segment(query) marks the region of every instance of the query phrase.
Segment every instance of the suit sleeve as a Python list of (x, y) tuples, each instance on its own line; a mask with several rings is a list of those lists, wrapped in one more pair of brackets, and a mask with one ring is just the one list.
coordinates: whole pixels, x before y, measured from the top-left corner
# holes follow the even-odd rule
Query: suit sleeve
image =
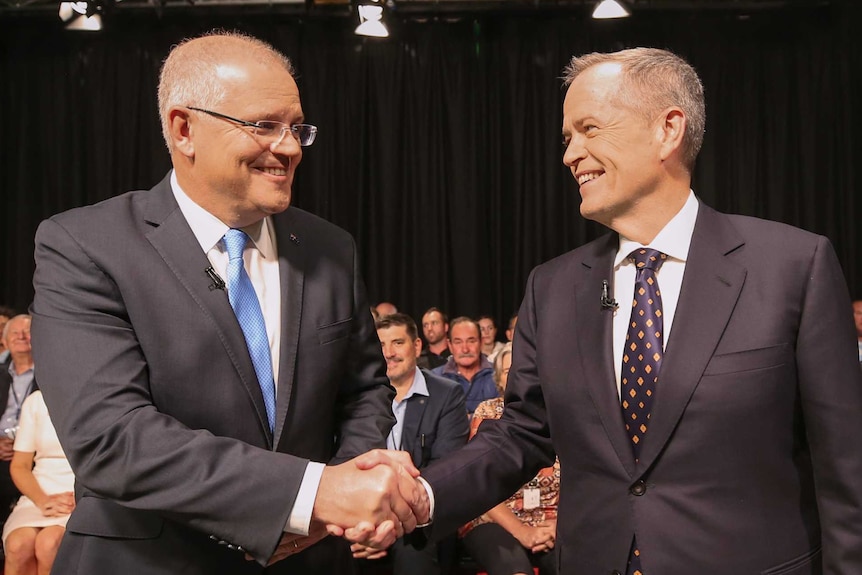
[(862, 434), (862, 382), (853, 335), (852, 309), (840, 265), (830, 243), (821, 237), (812, 258), (802, 310), (796, 351), (800, 394), (806, 431), (811, 450), (816, 493), (820, 517), (824, 575), (849, 575), (862, 573), (862, 453), (857, 443)]
[[(525, 483), (535, 476), (539, 469), (550, 466), (554, 460), (554, 451), (551, 443), (544, 400), (538, 371), (536, 343), (537, 324), (536, 301), (536, 270), (527, 282), (525, 299), (520, 309), (513, 352), (513, 360), (506, 391), (506, 407), (501, 419), (485, 421), (482, 425), (482, 432), (456, 453), (428, 467), (422, 474), (434, 492), (435, 506), (432, 533), (449, 533), (506, 499)], [(463, 493), (472, 493), (471, 497), (464, 499)]]
[(38, 379), (61, 442), (81, 486), (96, 496), (116, 502), (122, 508), (147, 511), (243, 547), (262, 564), (269, 558), (280, 537), (307, 464), (307, 460), (262, 449), (228, 437), (217, 437), (205, 430), (189, 428), (155, 408), (148, 377), (148, 365), (117, 284), (106, 272), (99, 268), (72, 235), (58, 222), (50, 219), (39, 227), (36, 237), (32, 339)]
[(387, 379), (379, 340), (377, 336), (358, 265), (355, 245), (351, 244), (353, 249), (354, 307), (354, 320), (350, 336), (350, 349), (347, 369), (338, 400), (336, 419), (339, 425), (337, 452), (331, 463), (340, 463), (375, 448), (386, 448), (386, 438), (395, 421), (391, 406), (395, 393)]

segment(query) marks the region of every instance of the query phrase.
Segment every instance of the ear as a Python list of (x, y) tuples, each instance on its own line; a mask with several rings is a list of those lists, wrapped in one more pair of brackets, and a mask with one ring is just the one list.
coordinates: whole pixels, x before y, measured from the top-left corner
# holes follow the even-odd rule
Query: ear
[(415, 357), (418, 358), (420, 357), (422, 349), (422, 341), (420, 338), (416, 338), (413, 343), (414, 347)]
[(687, 123), (687, 120), (683, 111), (678, 108), (669, 108), (665, 112), (660, 124), (657, 128), (660, 145), (660, 158), (664, 162), (681, 149)]
[(190, 117), (188, 111), (182, 108), (171, 108), (168, 113), (169, 136), (172, 142), (172, 146), (174, 150), (190, 159), (194, 158), (193, 130), (189, 119)]

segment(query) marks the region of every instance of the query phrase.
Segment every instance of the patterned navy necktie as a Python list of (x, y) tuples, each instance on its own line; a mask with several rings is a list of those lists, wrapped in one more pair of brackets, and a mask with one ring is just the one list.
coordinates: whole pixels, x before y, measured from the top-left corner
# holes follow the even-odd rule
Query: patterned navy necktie
[(262, 393), (270, 430), (274, 432), (275, 420), (275, 387), (269, 341), (260, 304), (253, 286), (244, 266), (243, 253), (248, 237), (242, 230), (230, 229), (225, 234), (223, 239), (229, 258), (227, 273), (227, 282), (228, 298), (243, 332), (247, 346)]
[[(667, 256), (659, 251), (643, 247), (629, 254), (629, 260), (635, 263), (637, 268), (631, 316), (625, 342), (621, 373), (621, 405), (627, 434), (631, 441), (635, 461), (639, 460), (641, 444), (648, 429), (652, 405), (660, 372), (663, 353), (663, 317), (661, 296), (656, 275)], [(634, 539), (627, 568), (627, 575), (643, 575), (640, 560), (640, 551)]]

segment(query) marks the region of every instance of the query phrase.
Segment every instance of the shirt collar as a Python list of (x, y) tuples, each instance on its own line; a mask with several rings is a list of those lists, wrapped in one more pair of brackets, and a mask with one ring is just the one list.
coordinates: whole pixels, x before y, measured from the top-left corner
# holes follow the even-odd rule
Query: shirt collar
[(33, 374), (33, 366), (24, 372), (20, 374), (17, 373), (14, 366), (14, 360), (10, 359), (7, 368), (8, 373), (14, 378), (24, 377), (28, 374)]
[[(665, 254), (669, 257), (682, 262), (686, 261), (698, 213), (698, 200), (691, 189), (689, 195), (684, 205), (680, 210), (665, 226), (648, 246)], [(618, 268), (633, 250), (647, 246), (619, 235), (619, 248), (614, 261), (614, 269)]]
[[(229, 227), (215, 216), (193, 201), (182, 189), (176, 178), (176, 172), (172, 170), (170, 180), (172, 191), (182, 213), (192, 230), (201, 247), (205, 253), (218, 246), (222, 238)], [(271, 226), (270, 218), (265, 218), (260, 225), (254, 224), (241, 229), (246, 232), (262, 256), (266, 259), (275, 258), (274, 231)]]
[(415, 395), (429, 396), (426, 380), (420, 369), (416, 366), (413, 381), (410, 388), (401, 401), (402, 403)]

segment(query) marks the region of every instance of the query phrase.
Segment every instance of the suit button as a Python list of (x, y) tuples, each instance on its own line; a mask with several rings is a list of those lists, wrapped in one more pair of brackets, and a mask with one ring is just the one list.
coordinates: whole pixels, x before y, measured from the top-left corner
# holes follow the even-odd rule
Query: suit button
[(646, 490), (646, 485), (644, 481), (638, 480), (630, 489), (630, 493), (636, 496), (641, 496), (645, 494)]
[(610, 575), (622, 575), (622, 573), (618, 570), (615, 570), (611, 571)]

